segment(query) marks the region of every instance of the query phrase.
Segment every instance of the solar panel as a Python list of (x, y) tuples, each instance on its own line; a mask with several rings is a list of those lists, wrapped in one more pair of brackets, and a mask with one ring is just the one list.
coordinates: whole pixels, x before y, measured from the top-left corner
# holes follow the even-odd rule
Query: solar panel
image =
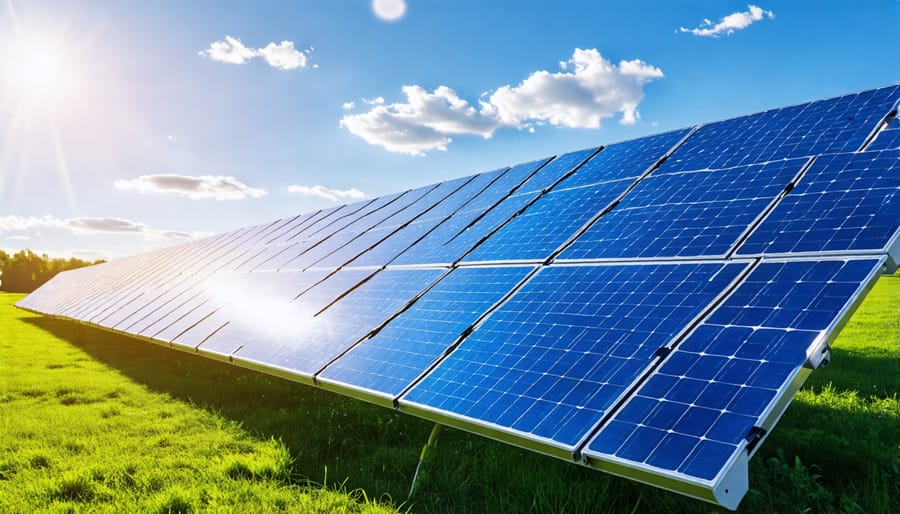
[(442, 355), (491, 307), (498, 302), (535, 268), (529, 267), (473, 267), (454, 270), (426, 293), (410, 308), (395, 318), (375, 335), (359, 344), (326, 368), (317, 378), (321, 385), (339, 390), (348, 387), (367, 392), (390, 403), (408, 386)]
[[(598, 149), (587, 149), (562, 155), (543, 165), (537, 172), (532, 174), (520, 185), (515, 188), (511, 196), (505, 195), (489, 205), (481, 204), (487, 209), (474, 209), (450, 219), (445, 225), (445, 230), (435, 231), (433, 237), (425, 238), (393, 263), (398, 264), (426, 263), (431, 264), (449, 264), (454, 263), (539, 197), (542, 193), (567, 176)], [(417, 262), (411, 260), (417, 257)]]
[(682, 263), (666, 264), (559, 266), (544, 268), (460, 344), (453, 352), (398, 401), (401, 407), (430, 418), (437, 410), (441, 419), (490, 428), (515, 440), (533, 439), (549, 453), (571, 455), (595, 425), (655, 359), (657, 350), (667, 345), (718, 296), (722, 294), (748, 264), (744, 263)]
[(900, 224), (900, 150), (824, 155), (818, 157), (796, 186), (779, 204), (738, 250), (739, 255), (770, 255), (806, 253), (875, 251), (884, 253), (897, 242)]
[(684, 137), (688, 131), (682, 130), (609, 146), (598, 153), (555, 187), (468, 255), (463, 261), (532, 260), (539, 261), (547, 258), (589, 220), (606, 209), (625, 192), (637, 179), (656, 163)]
[(705, 125), (695, 132), (660, 168), (659, 173), (708, 169), (718, 169), (795, 157), (807, 157), (818, 154), (854, 151), (859, 150), (878, 123), (890, 111), (900, 92), (900, 86), (895, 85), (883, 88), (782, 108)]
[(599, 219), (567, 249), (560, 254), (559, 259), (605, 259), (683, 257), (725, 257), (733, 247), (796, 178), (808, 159), (792, 159), (726, 169), (651, 175), (640, 183), (613, 209)]
[(735, 509), (748, 489), (748, 461), (811, 371), (830, 358), (828, 345), (880, 272), (894, 270), (900, 258), (900, 141), (896, 114), (900, 84), (576, 152), (270, 222), (61, 274), (16, 304), (23, 309), (78, 321), (328, 389)]
[(746, 483), (719, 487), (728, 481), (732, 465), (744, 466), (735, 473), (746, 478), (746, 457), (771, 428), (788, 405), (780, 403), (785, 390), (796, 391), (810, 370), (803, 367), (812, 359), (821, 358), (837, 327), (848, 315), (861, 293), (872, 285), (885, 259), (791, 261), (768, 261), (757, 266), (726, 301), (708, 316), (667, 358), (586, 447), (584, 454), (599, 468), (608, 463), (623, 473), (624, 466), (641, 468), (675, 480), (698, 483), (716, 492), (720, 503), (736, 506), (747, 487)]

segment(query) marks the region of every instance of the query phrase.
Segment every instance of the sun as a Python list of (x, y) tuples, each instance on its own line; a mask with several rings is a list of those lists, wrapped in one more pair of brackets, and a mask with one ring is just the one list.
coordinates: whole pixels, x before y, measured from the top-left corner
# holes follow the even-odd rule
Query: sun
[(28, 41), (20, 41), (8, 48), (6, 53), (5, 74), (10, 87), (21, 100), (35, 100), (46, 101), (61, 100), (70, 91), (75, 80), (71, 69), (67, 66), (65, 53), (62, 49), (47, 45)]

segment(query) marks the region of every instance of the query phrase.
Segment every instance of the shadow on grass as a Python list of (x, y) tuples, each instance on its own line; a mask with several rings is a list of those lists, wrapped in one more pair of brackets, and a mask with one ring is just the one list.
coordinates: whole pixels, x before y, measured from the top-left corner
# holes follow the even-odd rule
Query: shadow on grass
[[(312, 387), (180, 351), (176, 351), (121, 335), (60, 319), (27, 316), (24, 321), (44, 330), (84, 351), (94, 359), (116, 370), (147, 389), (197, 406), (239, 423), (248, 432), (264, 439), (273, 438), (282, 440), (296, 460), (294, 468), (300, 480), (327, 481), (339, 484), (350, 475), (356, 479), (344, 484), (349, 488), (362, 487), (370, 492), (387, 493), (399, 502), (403, 500), (422, 444), (427, 438), (431, 424), (418, 419)], [(375, 448), (388, 449), (388, 456), (382, 451), (380, 460), (375, 460)]]
[[(386, 494), (396, 503), (403, 502), (421, 449), (432, 423), (311, 387), (67, 321), (44, 317), (27, 317), (23, 320), (77, 347), (94, 358), (154, 392), (163, 393), (232, 419), (256, 436), (282, 440), (296, 460), (294, 468), (300, 479), (341, 483), (350, 488), (362, 488), (371, 496)], [(711, 512), (712, 506), (457, 431), (445, 431), (424, 472), (413, 510), (417, 512), (463, 512), (504, 511), (567, 512), (624, 511)], [(769, 476), (767, 464), (780, 448), (789, 460), (796, 456), (822, 476), (821, 481), (840, 502), (853, 501), (867, 511), (900, 512), (900, 447), (897, 443), (900, 424), (896, 416), (880, 416), (795, 401), (751, 465), (751, 488), (755, 491), (742, 502), (743, 512), (801, 510), (805, 505), (817, 511), (847, 510), (829, 499), (788, 496), (775, 506), (768, 501), (792, 486), (781, 477)], [(895, 373), (873, 374), (872, 368), (900, 370), (900, 358), (863, 358), (837, 349), (832, 366), (816, 380), (840, 390), (874, 385), (881, 395), (895, 395), (899, 388)]]

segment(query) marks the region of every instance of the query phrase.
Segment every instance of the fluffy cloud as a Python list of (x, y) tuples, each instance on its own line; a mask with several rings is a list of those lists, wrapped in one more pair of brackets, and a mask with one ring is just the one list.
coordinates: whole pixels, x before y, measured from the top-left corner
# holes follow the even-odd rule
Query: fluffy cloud
[(271, 66), (283, 70), (290, 70), (305, 67), (307, 63), (306, 55), (302, 52), (294, 48), (294, 43), (290, 41), (282, 41), (280, 44), (270, 43), (265, 47), (258, 50), (259, 55)]
[(270, 66), (283, 70), (289, 70), (307, 67), (308, 62), (307, 55), (311, 52), (312, 48), (302, 51), (296, 49), (293, 42), (285, 40), (278, 44), (271, 42), (263, 48), (256, 49), (247, 47), (237, 38), (226, 35), (225, 40), (212, 42), (209, 49), (198, 52), (200, 56), (219, 62), (231, 64), (244, 64), (254, 58), (263, 58)]
[(775, 16), (772, 10), (765, 10), (760, 7), (752, 4), (748, 6), (748, 10), (743, 12), (737, 12), (727, 15), (714, 24), (711, 20), (705, 19), (697, 28), (691, 29), (684, 27), (679, 28), (679, 32), (683, 32), (691, 33), (697, 36), (710, 37), (718, 37), (722, 34), (730, 35), (736, 30), (744, 29), (753, 23), (767, 18), (773, 20)]
[(258, 56), (257, 51), (243, 45), (239, 39), (226, 35), (225, 40), (212, 42), (209, 49), (199, 52), (199, 55), (219, 62), (231, 64), (243, 64), (247, 62), (251, 59)]
[(292, 185), (288, 187), (288, 192), (302, 194), (302, 195), (320, 197), (332, 201), (337, 201), (342, 199), (359, 200), (363, 199), (367, 197), (365, 193), (357, 189), (353, 188), (346, 190), (333, 189), (320, 185), (310, 186)]
[(193, 199), (240, 200), (248, 197), (257, 198), (265, 196), (266, 190), (250, 187), (233, 177), (205, 175), (199, 176), (189, 176), (173, 174), (157, 174), (155, 175), (146, 175), (130, 180), (118, 180), (114, 184), (117, 189), (126, 190), (135, 190), (142, 193), (176, 194)]
[(406, 9), (406, 4), (405, 0), (372, 0), (372, 8), (375, 14), (380, 18), (386, 21), (396, 21), (404, 16)]
[(571, 59), (560, 63), (562, 72), (536, 71), (516, 86), (507, 85), (482, 95), (477, 108), (458, 96), (454, 90), (443, 85), (430, 92), (418, 85), (402, 87), (407, 101), (385, 105), (381, 97), (363, 102), (373, 106), (368, 112), (344, 115), (339, 125), (371, 144), (382, 146), (389, 151), (417, 155), (433, 150), (445, 150), (452, 141), (451, 136), (465, 134), (490, 138), (498, 128), (505, 127), (533, 130), (533, 125), (546, 123), (573, 128), (600, 128), (602, 120), (621, 114), (620, 123), (633, 124), (639, 117), (637, 107), (644, 97), (643, 85), (664, 75), (660, 69), (639, 60), (623, 61), (615, 64), (606, 59), (595, 49), (576, 49)]
[(356, 105), (355, 102), (349, 101), (351, 102), (344, 102), (342, 105), (342, 110), (350, 110), (354, 109)]
[(554, 73), (539, 70), (515, 87), (505, 86), (498, 89), (488, 98), (499, 119), (505, 124), (518, 127), (529, 126), (532, 121), (546, 121), (553, 125), (577, 128), (600, 128), (602, 120), (621, 112), (621, 122), (625, 124), (634, 123), (638, 117), (637, 107), (643, 98), (643, 86), (650, 81), (663, 77), (662, 70), (638, 60), (622, 61), (617, 65), (607, 60), (595, 49), (586, 50), (576, 49), (571, 59), (563, 64), (562, 68), (569, 71)]
[(156, 238), (191, 239), (196, 235), (183, 232), (156, 229), (142, 223), (115, 217), (80, 217), (63, 219), (50, 215), (40, 217), (34, 217), (8, 216), (0, 217), (0, 232), (7, 231), (22, 231), (37, 228), (51, 228), (64, 229), (77, 234), (93, 234), (97, 233), (142, 234), (149, 237)]

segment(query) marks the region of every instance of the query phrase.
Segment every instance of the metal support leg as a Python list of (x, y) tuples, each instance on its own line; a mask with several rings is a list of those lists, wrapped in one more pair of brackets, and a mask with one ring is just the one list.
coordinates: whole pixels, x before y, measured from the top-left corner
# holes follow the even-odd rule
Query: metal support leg
[(426, 457), (428, 450), (437, 443), (438, 438), (442, 428), (441, 424), (435, 424), (435, 425), (429, 436), (427, 442), (423, 447), (412, 481), (408, 497), (412, 498), (415, 491), (418, 477), (423, 463)]

